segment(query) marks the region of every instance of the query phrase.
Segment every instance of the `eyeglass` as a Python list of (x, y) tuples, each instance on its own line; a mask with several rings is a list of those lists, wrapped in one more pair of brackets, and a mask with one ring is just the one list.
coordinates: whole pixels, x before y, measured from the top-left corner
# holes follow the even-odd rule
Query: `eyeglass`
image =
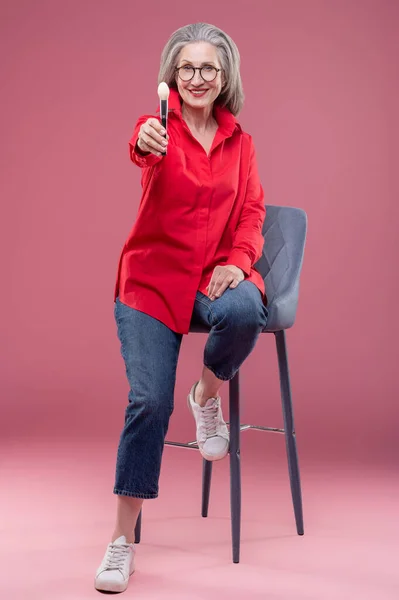
[(187, 65), (175, 68), (181, 80), (187, 82), (194, 78), (196, 70), (199, 70), (201, 76), (204, 81), (209, 82), (213, 81), (217, 76), (218, 72), (222, 70), (217, 68), (210, 65), (206, 65), (201, 67), (194, 67)]

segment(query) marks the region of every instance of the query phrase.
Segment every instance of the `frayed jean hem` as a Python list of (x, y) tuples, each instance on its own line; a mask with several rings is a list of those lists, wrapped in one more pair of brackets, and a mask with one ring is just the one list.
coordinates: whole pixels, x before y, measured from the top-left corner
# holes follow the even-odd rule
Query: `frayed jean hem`
[(158, 494), (149, 494), (141, 493), (131, 492), (124, 490), (120, 490), (116, 488), (114, 488), (113, 493), (118, 495), (122, 495), (142, 499), (154, 499), (158, 497)]

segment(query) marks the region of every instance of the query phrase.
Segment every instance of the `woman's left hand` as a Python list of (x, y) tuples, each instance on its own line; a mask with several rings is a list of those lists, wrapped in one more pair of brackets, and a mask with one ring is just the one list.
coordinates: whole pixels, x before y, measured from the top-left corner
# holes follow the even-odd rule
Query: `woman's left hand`
[(234, 265), (227, 265), (223, 266), (216, 266), (213, 272), (211, 280), (207, 288), (209, 299), (214, 300), (220, 297), (228, 287), (233, 288), (237, 287), (238, 284), (245, 279), (244, 272), (238, 267)]

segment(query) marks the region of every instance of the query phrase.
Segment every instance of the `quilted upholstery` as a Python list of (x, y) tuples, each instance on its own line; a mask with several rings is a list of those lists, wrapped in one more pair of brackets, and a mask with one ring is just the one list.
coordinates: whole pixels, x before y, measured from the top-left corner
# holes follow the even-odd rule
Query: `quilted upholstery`
[[(303, 260), (307, 226), (307, 217), (304, 211), (297, 208), (266, 205), (266, 217), (263, 228), (263, 233), (265, 241), (262, 256), (254, 266), (264, 278), (269, 310), (268, 322), (264, 332), (272, 332), (290, 328), (294, 324), (298, 302), (300, 274)], [(209, 332), (210, 329), (200, 324), (192, 323), (189, 332)]]
[(262, 255), (254, 267), (263, 275), (268, 301), (269, 316), (266, 331), (277, 331), (290, 328), (294, 324), (298, 302), (300, 274), (303, 260), (307, 226), (307, 216), (303, 210), (291, 207), (266, 206), (266, 218), (264, 223), (263, 232), (265, 241)]

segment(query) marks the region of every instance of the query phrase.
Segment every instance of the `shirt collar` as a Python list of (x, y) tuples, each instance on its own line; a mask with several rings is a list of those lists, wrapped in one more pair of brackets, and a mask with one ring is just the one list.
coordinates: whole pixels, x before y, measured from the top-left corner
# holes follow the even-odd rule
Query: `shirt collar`
[[(214, 115), (222, 134), (230, 137), (237, 128), (241, 132), (241, 127), (235, 117), (228, 108), (215, 103), (214, 108)], [(181, 106), (181, 98), (179, 92), (174, 88), (170, 88), (170, 93), (168, 103), (168, 110), (177, 113), (182, 119)], [(157, 111), (159, 113), (159, 105)]]

